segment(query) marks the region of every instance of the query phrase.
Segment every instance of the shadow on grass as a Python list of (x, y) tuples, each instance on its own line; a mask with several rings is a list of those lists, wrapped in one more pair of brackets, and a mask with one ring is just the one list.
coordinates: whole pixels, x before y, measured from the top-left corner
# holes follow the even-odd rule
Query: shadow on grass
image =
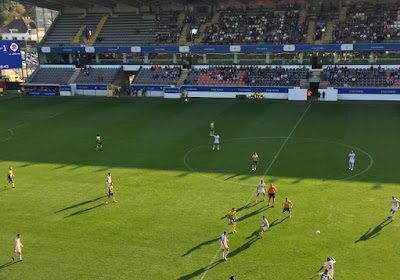
[(105, 196), (100, 196), (102, 197), (99, 197), (89, 200), (73, 205), (60, 210), (55, 212), (55, 213), (59, 213), (64, 211), (78, 207), (86, 204), (98, 201), (100, 199), (105, 198)]
[(367, 241), (378, 236), (383, 228), (387, 226), (391, 223), (391, 221), (388, 217), (388, 219), (386, 219), (379, 224), (372, 230), (370, 228), (356, 241), (353, 243), (357, 243), (361, 241)]
[[(251, 208), (257, 205), (257, 203), (250, 203), (248, 204), (243, 206), (237, 209), (236, 210), (238, 214), (239, 212), (249, 208)], [(220, 218), (221, 219), (227, 219), (226, 216), (226, 215)]]
[(184, 254), (181, 256), (184, 257), (190, 254), (194, 251), (197, 250), (206, 245), (209, 245), (221, 239), (220, 238), (219, 236), (218, 238), (212, 239), (201, 243), (197, 245), (189, 250)]
[(276, 226), (283, 222), (289, 218), (289, 216), (284, 217), (286, 218), (280, 220), (276, 219), (270, 224), (270, 228), (274, 226)]
[(65, 218), (67, 218), (82, 214), (92, 210), (100, 207), (105, 206), (105, 204), (101, 203), (103, 204), (99, 204), (97, 205), (83, 210), (75, 212), (69, 215), (64, 217)]
[(211, 264), (197, 270), (196, 271), (178, 278), (178, 280), (185, 280), (192, 279), (201, 275), (207, 271), (211, 270), (212, 269), (222, 263), (224, 262), (221, 260), (219, 260)]
[(258, 235), (258, 231), (254, 231), (247, 239), (249, 239), (248, 241), (238, 248), (231, 252), (228, 256), (228, 258), (232, 258), (239, 254), (240, 253), (246, 250), (253, 244), (257, 241), (259, 240)]
[(225, 180), (224, 178), (224, 181), (227, 181), (236, 177), (240, 176), (240, 174), (236, 174), (234, 175), (233, 175), (229, 177), (228, 176)]
[(0, 269), (2, 269), (18, 263), (18, 261), (11, 261), (2, 265), (0, 265)]
[(9, 189), (6, 185), (4, 188), (0, 190), (1, 191), (5, 191), (13, 189), (10, 187)]
[(245, 215), (238, 220), (242, 221), (251, 217), (257, 215), (261, 213), (265, 210), (267, 210), (271, 207), (269, 206), (264, 206), (252, 212)]

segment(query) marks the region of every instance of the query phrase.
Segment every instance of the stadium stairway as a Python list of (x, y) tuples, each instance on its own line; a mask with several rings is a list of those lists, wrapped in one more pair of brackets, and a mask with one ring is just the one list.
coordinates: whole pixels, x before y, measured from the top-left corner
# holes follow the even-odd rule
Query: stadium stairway
[(190, 25), (189, 23), (186, 23), (183, 27), (180, 35), (178, 41), (181, 43), (186, 43), (187, 35), (189, 31)]
[(88, 42), (87, 46), (92, 46), (96, 40), (102, 29), (108, 18), (108, 15), (104, 15), (100, 20), (96, 28)]
[(340, 22), (344, 22), (346, 20), (347, 16), (347, 7), (341, 7), (339, 14), (339, 20)]
[(78, 32), (75, 36), (73, 40), (72, 39), (72, 43), (79, 44), (80, 42), (80, 40), (84, 31), (86, 27), (87, 26), (81, 26)]
[(176, 86), (179, 87), (181, 87), (184, 83), (184, 82), (188, 75), (188, 71), (190, 70), (186, 69), (182, 69), (181, 75), (178, 81)]
[(200, 43), (202, 40), (203, 35), (206, 29), (206, 24), (201, 24), (203, 25), (200, 25), (197, 36), (196, 37), (195, 41), (196, 43)]
[(220, 18), (220, 12), (216, 12), (213, 16), (212, 21), (211, 19), (211, 24), (215, 24), (219, 22)]
[(299, 18), (299, 23), (305, 22), (306, 20), (307, 13), (306, 8), (305, 4), (304, 6), (303, 4), (302, 7), (300, 11)]
[(177, 20), (177, 26), (182, 26), (184, 22), (185, 17), (185, 13), (184, 12), (180, 12), (180, 13)]
[(81, 70), (82, 69), (78, 68), (76, 69), (75, 69), (74, 73), (69, 80), (67, 84), (69, 85), (74, 83), (76, 79), (79, 75)]
[(329, 20), (327, 24), (326, 29), (323, 36), (322, 40), (324, 41), (331, 42), (333, 38), (332, 35), (334, 28), (335, 24), (334, 20)]
[(311, 20), (309, 24), (307, 33), (306, 40), (307, 43), (310, 42), (314, 41), (315, 30), (316, 26), (315, 20)]

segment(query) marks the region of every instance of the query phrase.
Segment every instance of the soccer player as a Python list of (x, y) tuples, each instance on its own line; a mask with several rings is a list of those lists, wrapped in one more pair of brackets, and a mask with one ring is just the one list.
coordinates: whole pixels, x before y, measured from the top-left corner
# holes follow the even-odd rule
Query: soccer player
[(252, 156), (252, 171), (255, 171), (257, 168), (258, 161), (259, 157), (257, 153), (255, 152)]
[(236, 223), (238, 219), (236, 211), (237, 210), (233, 207), (231, 211), (229, 212), (228, 213), (226, 216), (229, 221), (230, 225), (231, 223), (232, 233), (236, 233)]
[(214, 140), (213, 149), (211, 150), (215, 150), (216, 145), (217, 146), (217, 150), (219, 150), (219, 146), (220, 136), (218, 135), (214, 135)]
[(210, 124), (210, 136), (214, 136), (215, 129), (214, 122), (213, 120)]
[(263, 232), (267, 230), (269, 227), (270, 226), (268, 221), (266, 217), (264, 215), (262, 218), (262, 222), (261, 226), (260, 226), (258, 231), (259, 233), (259, 238), (262, 238), (263, 236)]
[(13, 168), (11, 167), (9, 167), (9, 170), (7, 174), (7, 180), (8, 184), (11, 184), (14, 189), (15, 187), (14, 178), (15, 176), (13, 172)]
[(23, 246), (20, 240), (21, 236), (22, 235), (18, 234), (17, 235), (15, 239), (14, 246), (14, 250), (15, 254), (12, 258), (13, 262), (17, 256), (18, 258), (19, 256), (19, 261), (22, 261), (22, 250)]
[(356, 156), (354, 152), (355, 151), (351, 151), (349, 154), (349, 170), (353, 170), (354, 169), (355, 157)]
[(100, 149), (102, 150), (103, 149), (102, 144), (101, 138), (99, 134), (97, 134), (96, 139), (97, 144), (96, 149), (97, 152), (99, 148)]
[(398, 199), (393, 196), (392, 195), (392, 199), (391, 204), (393, 204), (391, 210), (390, 209), (390, 214), (388, 218), (389, 220), (391, 217), (393, 222), (394, 220), (396, 211), (398, 210), (400, 202)]
[(283, 209), (281, 214), (278, 218), (278, 220), (282, 218), (280, 217), (286, 212), (290, 213), (289, 214), (289, 218), (291, 218), (291, 210), (293, 206), (293, 203), (286, 197), (284, 202), (282, 203)]
[(257, 195), (255, 200), (254, 203), (257, 203), (257, 199), (260, 194), (263, 194), (263, 201), (265, 201), (266, 200), (265, 193), (266, 186), (264, 182), (262, 181), (264, 180), (261, 180), (259, 185), (257, 187)]
[(107, 196), (107, 201), (106, 199), (105, 204), (108, 204), (108, 199), (111, 198), (112, 198), (113, 202), (114, 203), (118, 202), (115, 200), (114, 193), (114, 187), (112, 182), (109, 188)]
[(227, 260), (227, 256), (229, 253), (229, 248), (227, 244), (228, 241), (229, 243), (229, 240), (227, 238), (227, 233), (225, 230), (221, 237), (221, 244), (222, 256), (222, 260)]
[(272, 208), (276, 207), (275, 206), (275, 201), (276, 191), (276, 187), (271, 183), (269, 188), (268, 189), (268, 195), (269, 197), (268, 202), (268, 207), (270, 204), (271, 197), (272, 198), (273, 204), (272, 203)]
[(107, 176), (106, 182), (107, 188), (107, 194), (108, 196), (108, 192), (110, 185), (111, 187), (112, 181), (112, 179), (110, 171)]
[(334, 263), (336, 263), (336, 260), (333, 258), (328, 257), (327, 260), (321, 267), (317, 272), (317, 273), (323, 269), (325, 269), (325, 270), (330, 277), (333, 278), (334, 276)]
[(333, 280), (333, 279), (328, 273), (328, 269), (325, 269), (325, 271), (320, 273), (315, 274), (314, 276), (310, 278), (310, 280), (316, 278), (314, 277), (318, 277), (321, 276), (321, 280)]

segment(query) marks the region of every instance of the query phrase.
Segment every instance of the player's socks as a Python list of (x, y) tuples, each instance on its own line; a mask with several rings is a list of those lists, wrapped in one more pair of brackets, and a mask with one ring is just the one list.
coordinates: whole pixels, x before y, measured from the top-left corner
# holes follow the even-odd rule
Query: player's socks
[(229, 252), (228, 250), (225, 255), (225, 259), (227, 259), (227, 254), (228, 256)]

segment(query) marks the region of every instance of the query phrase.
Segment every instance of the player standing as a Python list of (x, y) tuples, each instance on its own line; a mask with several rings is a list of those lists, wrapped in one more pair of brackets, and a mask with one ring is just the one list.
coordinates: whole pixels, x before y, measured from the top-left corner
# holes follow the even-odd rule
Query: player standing
[(107, 193), (107, 198), (105, 202), (105, 204), (108, 204), (108, 199), (111, 198), (112, 198), (113, 202), (114, 203), (118, 202), (115, 200), (114, 193), (114, 187), (112, 182), (109, 188), (108, 195)]
[(283, 209), (281, 214), (278, 218), (278, 220), (282, 218), (280, 217), (286, 212), (290, 213), (289, 214), (289, 218), (291, 218), (291, 210), (293, 206), (293, 203), (286, 197), (284, 202), (282, 203)]
[(17, 256), (18, 258), (19, 256), (19, 261), (22, 261), (22, 250), (23, 246), (20, 240), (21, 236), (22, 235), (18, 234), (17, 235), (15, 239), (14, 246), (14, 250), (15, 254), (12, 258), (13, 262)]
[(328, 257), (327, 260), (321, 267), (317, 272), (317, 273), (323, 269), (325, 268), (325, 272), (326, 270), (328, 274), (332, 279), (334, 276), (334, 265), (336, 262), (337, 261), (333, 258)]
[(97, 152), (99, 148), (100, 149), (102, 150), (103, 149), (102, 144), (101, 138), (99, 134), (97, 134), (96, 139), (97, 144), (96, 149)]
[(263, 194), (263, 201), (265, 201), (266, 200), (265, 193), (266, 186), (264, 182), (262, 181), (264, 180), (261, 180), (259, 185), (257, 187), (257, 195), (255, 200), (254, 201), (255, 204), (257, 201), (258, 196), (261, 194)]
[(398, 199), (393, 196), (392, 195), (392, 199), (391, 204), (393, 204), (390, 211), (390, 216), (389, 214), (388, 219), (392, 218), (392, 221), (394, 221), (396, 211), (398, 210), (400, 202)]
[(310, 280), (315, 278), (316, 277), (321, 276), (321, 280), (333, 280), (333, 279), (328, 273), (328, 269), (325, 269), (325, 271), (320, 273), (315, 274), (314, 276), (310, 278)]
[(226, 216), (229, 221), (230, 225), (231, 223), (232, 233), (236, 233), (236, 223), (238, 219), (236, 211), (237, 210), (233, 207), (231, 211), (229, 212), (228, 213)]
[(269, 197), (268, 202), (268, 207), (270, 204), (271, 197), (273, 201), (272, 208), (276, 207), (275, 206), (275, 201), (276, 191), (276, 187), (271, 183), (269, 188), (268, 189), (268, 195)]
[(356, 156), (354, 152), (355, 151), (351, 151), (349, 154), (349, 170), (353, 170), (354, 169), (355, 157)]
[(11, 184), (14, 189), (15, 187), (14, 178), (15, 176), (13, 172), (13, 168), (11, 167), (9, 167), (9, 170), (7, 174), (7, 180), (8, 184)]
[(264, 215), (262, 218), (262, 223), (258, 231), (259, 233), (259, 238), (262, 238), (263, 236), (263, 232), (267, 230), (269, 227), (270, 226), (268, 221), (266, 217)]
[(252, 156), (252, 171), (255, 171), (257, 168), (257, 166), (259, 158), (258, 154), (255, 152)]
[(110, 171), (107, 175), (106, 183), (107, 187), (107, 196), (108, 194), (109, 187), (112, 185), (112, 179)]
[(210, 124), (210, 136), (214, 136), (215, 129), (214, 122), (213, 120)]
[(213, 149), (211, 150), (215, 150), (216, 145), (217, 146), (217, 150), (219, 150), (219, 146), (220, 136), (218, 135), (214, 135), (214, 140)]
[(227, 256), (229, 253), (229, 248), (227, 244), (228, 241), (229, 243), (229, 240), (227, 238), (227, 233), (225, 230), (221, 237), (221, 244), (222, 256), (222, 260), (227, 260)]

